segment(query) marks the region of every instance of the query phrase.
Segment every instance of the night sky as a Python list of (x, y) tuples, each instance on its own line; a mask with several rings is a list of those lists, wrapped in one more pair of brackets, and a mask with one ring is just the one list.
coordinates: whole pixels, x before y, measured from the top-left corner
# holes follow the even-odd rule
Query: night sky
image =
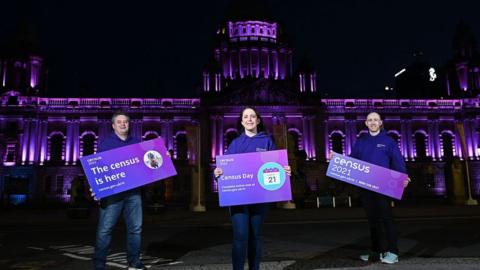
[[(203, 68), (212, 54), (216, 30), (228, 12), (230, 1), (131, 1), (124, 3), (117, 1), (10, 1), (1, 5), (0, 22), (0, 46), (7, 46), (24, 23), (33, 34), (29, 35), (49, 66), (49, 81), (48, 96), (168, 97), (196, 97), (196, 90), (201, 82)], [(318, 87), (323, 96), (334, 97), (383, 97), (384, 85), (393, 85), (393, 75), (414, 60), (412, 52), (423, 51), (424, 60), (439, 69), (452, 55), (452, 40), (456, 26), (462, 20), (469, 25), (478, 40), (480, 33), (479, 15), (480, 5), (479, 1), (411, 1), (364, 0), (354, 1), (314, 1), (298, 0), (294, 1), (266, 1), (271, 8), (270, 16), (282, 23), (297, 62), (304, 57), (310, 58), (318, 76)]]

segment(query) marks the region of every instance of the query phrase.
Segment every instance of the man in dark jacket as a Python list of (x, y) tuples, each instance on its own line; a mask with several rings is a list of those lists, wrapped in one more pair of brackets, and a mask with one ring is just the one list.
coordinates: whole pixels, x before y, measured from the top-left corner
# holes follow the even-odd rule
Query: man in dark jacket
[[(361, 255), (360, 259), (364, 261), (375, 260), (379, 260), (384, 263), (391, 264), (398, 262), (397, 232), (391, 206), (391, 200), (387, 197), (381, 194), (362, 189), (362, 202), (369, 222), (372, 251), (370, 254)], [(365, 122), (369, 132), (360, 137), (355, 143), (350, 156), (361, 160), (387, 168), (404, 173), (406, 173), (406, 166), (397, 144), (383, 129), (383, 123), (379, 114), (375, 112), (369, 113)], [(404, 184), (405, 188), (410, 181), (409, 177)], [(387, 242), (387, 248), (381, 246), (383, 242)]]
[[(142, 225), (142, 207), (141, 192), (139, 188), (130, 190), (104, 198), (100, 200), (100, 207), (99, 220), (97, 228), (94, 261), (95, 270), (101, 270), (105, 269), (106, 260), (112, 236), (113, 228), (117, 222), (119, 217), (122, 213), (124, 218), (127, 230), (127, 254), (128, 270), (146, 269), (140, 260), (141, 237)], [(140, 140), (132, 137), (129, 133), (129, 116), (121, 112), (116, 112), (112, 118), (112, 124), (113, 132), (108, 136), (99, 142), (98, 148), (98, 152), (101, 152), (141, 142)]]

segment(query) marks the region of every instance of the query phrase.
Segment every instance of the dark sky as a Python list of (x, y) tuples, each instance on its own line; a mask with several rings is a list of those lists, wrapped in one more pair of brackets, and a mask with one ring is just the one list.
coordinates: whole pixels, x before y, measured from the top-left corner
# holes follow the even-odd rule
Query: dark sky
[[(196, 95), (195, 90), (201, 81), (203, 67), (211, 55), (216, 31), (227, 12), (228, 1), (127, 1), (85, 1), (12, 1), (2, 4), (0, 15), (0, 46), (10, 41), (22, 21), (26, 21), (35, 34), (39, 47), (49, 66), (49, 96), (77, 96), (84, 92), (91, 96), (131, 97), (192, 97)], [(480, 35), (479, 12), (480, 2), (472, 0), (440, 1), (400, 0), (316, 1), (312, 0), (282, 1), (266, 1), (271, 7), (271, 16), (276, 18), (284, 25), (297, 61), (306, 56), (317, 70), (319, 90), (331, 97), (379, 97), (383, 95), (385, 84), (393, 84), (393, 74), (413, 61), (413, 51), (423, 51), (425, 60), (438, 69), (452, 56), (452, 40), (456, 26), (461, 19), (470, 26), (478, 39)]]

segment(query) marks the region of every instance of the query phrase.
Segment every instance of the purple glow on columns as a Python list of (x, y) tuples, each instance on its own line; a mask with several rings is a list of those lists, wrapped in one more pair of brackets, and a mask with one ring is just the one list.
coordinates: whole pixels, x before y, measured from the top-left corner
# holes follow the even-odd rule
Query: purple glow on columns
[(211, 120), (212, 125), (211, 128), (211, 132), (212, 134), (211, 139), (212, 137), (211, 143), (212, 147), (211, 148), (211, 159), (214, 160), (215, 160), (217, 152), (217, 134), (216, 121), (215, 117), (212, 117)]
[(73, 139), (73, 155), (72, 159), (73, 161), (73, 165), (76, 165), (76, 163), (79, 157), (79, 124), (78, 120), (75, 120), (74, 123), (72, 141)]
[(31, 122), (33, 126), (31, 129), (30, 134), (31, 134), (29, 140), (28, 158), (28, 162), (29, 164), (33, 164), (35, 160), (35, 158), (36, 138), (38, 137), (38, 133), (39, 129), (37, 120), (33, 118), (33, 122)]
[(42, 63), (43, 59), (37, 56), (30, 56), (30, 62), (29, 60), (30, 68), (30, 86), (31, 88), (35, 88), (38, 86), (40, 79), (40, 72), (42, 67)]
[(300, 92), (305, 92), (305, 75), (303, 74), (299, 74), (299, 82)]
[(22, 149), (21, 162), (22, 165), (25, 165), (27, 158), (28, 145), (29, 141), (30, 125), (29, 126), (30, 121), (26, 120), (24, 120), (24, 132), (21, 136), (21, 145)]
[(276, 81), (279, 77), (279, 60), (278, 53), (275, 51), (272, 52), (273, 62), (274, 74), (274, 78)]
[(468, 78), (467, 67), (465, 63), (461, 63), (457, 65), (457, 76), (459, 81), (459, 85), (460, 87), (463, 91), (467, 91), (468, 87)]
[(65, 162), (65, 165), (68, 165), (70, 161), (71, 151), (71, 140), (73, 136), (73, 128), (72, 124), (73, 124), (71, 120), (70, 120), (68, 121), (67, 122), (67, 134), (65, 140), (64, 138), (65, 144), (65, 154), (64, 158)]
[(209, 74), (208, 72), (204, 72), (203, 75), (203, 80), (204, 86), (203, 88), (205, 92), (209, 92)]
[(2, 62), (4, 63), (0, 63), (1, 64), (3, 65), (2, 72), (2, 86), (5, 87), (6, 83), (6, 69), (7, 65), (6, 62)]
[[(407, 128), (407, 138), (411, 138), (410, 142), (413, 144), (414, 140), (414, 138), (412, 132), (412, 127), (411, 122), (407, 122), (406, 126)], [(412, 161), (415, 160), (416, 155), (415, 154), (413, 145), (410, 145), (409, 150), (410, 157)]]
[(310, 87), (311, 92), (316, 92), (316, 75), (315, 73), (311, 73), (310, 76), (310, 83), (311, 89)]
[(309, 120), (310, 128), (309, 127), (310, 136), (309, 140), (310, 144), (309, 147), (310, 151), (310, 155), (309, 158), (315, 160), (316, 160), (315, 142), (314, 129), (314, 119), (312, 116)]
[(269, 38), (275, 41), (276, 39), (277, 27), (277, 23), (271, 23), (259, 21), (245, 21), (243, 22), (228, 22), (228, 29), (229, 37), (231, 38), (252, 37)]
[(310, 145), (309, 138), (310, 134), (309, 129), (310, 126), (309, 125), (308, 120), (306, 116), (303, 116), (302, 122), (303, 132), (303, 137), (304, 149), (307, 155), (307, 159), (309, 159), (311, 156)]
[(47, 122), (46, 121), (42, 123), (42, 128), (40, 142), (40, 158), (39, 156), (40, 161), (40, 165), (43, 165), (46, 158), (47, 140)]
[(217, 91), (217, 92), (221, 90), (221, 75), (219, 74), (215, 74), (215, 91)]

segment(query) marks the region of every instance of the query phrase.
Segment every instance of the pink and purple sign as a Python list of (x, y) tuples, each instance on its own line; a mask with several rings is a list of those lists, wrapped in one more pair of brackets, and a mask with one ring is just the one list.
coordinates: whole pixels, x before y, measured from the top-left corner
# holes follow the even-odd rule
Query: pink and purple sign
[(158, 138), (152, 140), (130, 145), (91, 155), (80, 158), (81, 163), (89, 183), (97, 199), (99, 199), (128, 190), (142, 186), (177, 174), (171, 159), (167, 154), (162, 138)]
[(336, 153), (334, 153), (328, 167), (326, 175), (336, 179), (359, 187), (401, 200), (404, 189), (404, 182), (409, 177), (405, 174), (376, 165), (360, 160)]
[(218, 179), (218, 184), (219, 202), (220, 206), (228, 206), (270, 202), (287, 201), (292, 199), (290, 183), (290, 179), (283, 167), (289, 164), (286, 150), (275, 150), (277, 151), (256, 152), (241, 154), (224, 155), (216, 157), (216, 166), (223, 169), (223, 174)]

